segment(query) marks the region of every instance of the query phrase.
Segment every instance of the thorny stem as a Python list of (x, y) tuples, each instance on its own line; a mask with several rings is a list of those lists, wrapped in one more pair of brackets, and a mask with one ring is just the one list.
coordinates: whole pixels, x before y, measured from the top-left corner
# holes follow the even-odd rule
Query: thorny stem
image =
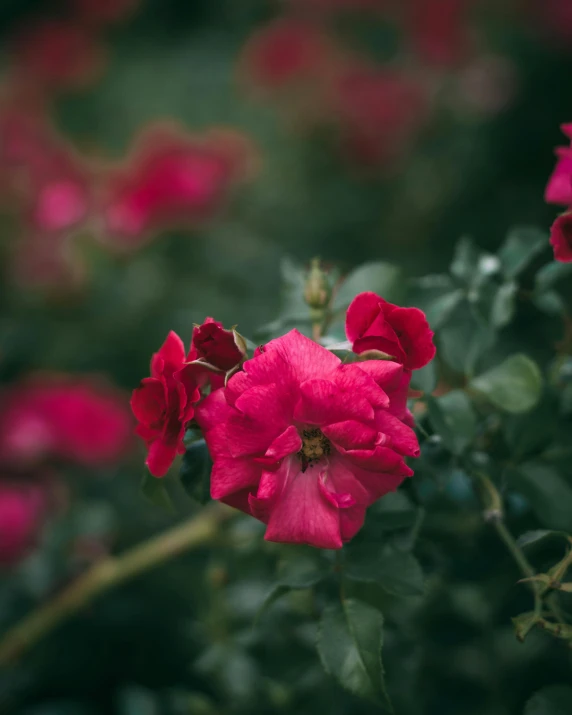
[[(528, 579), (534, 578), (537, 574), (535, 570), (526, 557), (524, 553), (505, 524), (502, 500), (498, 491), (490, 479), (485, 474), (477, 473), (483, 493), (483, 499), (485, 506), (484, 516), (486, 521), (492, 524), (501, 540), (505, 545), (524, 577)], [(537, 618), (540, 618), (543, 603), (541, 585), (534, 581), (529, 581), (529, 585), (533, 593), (534, 599), (534, 612)], [(555, 599), (551, 595), (544, 600), (551, 614), (558, 622), (565, 622), (563, 615)]]
[(51, 600), (27, 616), (8, 631), (0, 641), (0, 666), (6, 666), (18, 659), (61, 624), (80, 611), (100, 595), (182, 553), (207, 544), (216, 537), (219, 525), (233, 512), (215, 502), (201, 511), (197, 516), (158, 535), (116, 557), (109, 557), (98, 563)]

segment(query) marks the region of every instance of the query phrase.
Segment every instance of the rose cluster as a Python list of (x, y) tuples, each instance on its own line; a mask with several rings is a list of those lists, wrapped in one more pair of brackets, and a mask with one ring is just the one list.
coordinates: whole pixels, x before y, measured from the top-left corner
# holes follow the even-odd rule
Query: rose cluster
[(354, 354), (354, 362), (344, 361), (319, 343), (294, 330), (255, 349), (252, 359), (246, 359), (246, 344), (239, 334), (210, 319), (194, 330), (188, 355), (180, 338), (172, 332), (151, 362), (151, 373), (132, 394), (132, 409), (139, 423), (136, 430), (148, 447), (147, 467), (158, 478), (166, 473), (177, 455), (184, 452), (183, 438), (188, 424), (201, 429), (212, 458), (211, 496), (254, 516), (266, 524), (266, 540), (309, 544), (322, 548), (338, 549), (362, 527), (367, 507), (413, 474), (404, 459), (419, 456), (419, 447), (407, 401), (412, 370), (425, 366), (435, 355), (433, 335), (421, 310), (392, 305), (374, 293), (361, 293), (347, 309), (346, 332)]
[(55, 502), (60, 501), (66, 490), (58, 478), (59, 466), (63, 464), (77, 465), (89, 469), (99, 468), (116, 463), (132, 452), (132, 420), (121, 393), (97, 379), (67, 375), (37, 374), (0, 392), (0, 565), (17, 563), (35, 542), (45, 520), (55, 509)]
[[(545, 199), (547, 203), (569, 207), (552, 223), (550, 242), (553, 248), (555, 259), (562, 262), (572, 262), (572, 146), (565, 147), (558, 147), (555, 151), (558, 160), (545, 191)], [(572, 124), (563, 124), (561, 128), (566, 137), (572, 141)]]

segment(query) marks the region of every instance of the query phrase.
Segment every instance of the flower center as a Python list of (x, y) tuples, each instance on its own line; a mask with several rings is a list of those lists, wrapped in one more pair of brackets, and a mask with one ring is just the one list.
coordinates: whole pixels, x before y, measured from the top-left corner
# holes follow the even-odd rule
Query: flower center
[(305, 472), (308, 466), (312, 466), (318, 462), (321, 458), (330, 454), (331, 450), (331, 445), (329, 441), (317, 427), (312, 429), (304, 429), (301, 434), (302, 440), (302, 446), (298, 453), (300, 459), (302, 464), (302, 472)]

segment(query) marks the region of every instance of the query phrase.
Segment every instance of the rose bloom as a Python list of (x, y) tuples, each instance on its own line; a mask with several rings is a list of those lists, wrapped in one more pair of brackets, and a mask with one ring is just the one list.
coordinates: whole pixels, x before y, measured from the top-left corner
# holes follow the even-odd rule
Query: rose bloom
[(93, 36), (78, 24), (62, 20), (47, 19), (25, 28), (16, 40), (12, 56), (15, 71), (24, 81), (31, 80), (37, 82), (39, 86), (64, 87), (74, 87), (83, 85), (96, 77), (103, 64), (103, 53)]
[(265, 90), (278, 90), (297, 82), (306, 82), (310, 79), (317, 79), (330, 55), (329, 43), (321, 30), (309, 23), (299, 19), (285, 17), (274, 21), (257, 32), (250, 38), (244, 49), (242, 64), (245, 73), (250, 81)]
[(568, 211), (559, 216), (552, 225), (551, 229), (550, 242), (553, 248), (555, 260), (562, 262), (572, 262), (572, 211)]
[(330, 88), (328, 101), (330, 117), (337, 124), (343, 149), (351, 160), (366, 166), (378, 166), (386, 164), (395, 159), (411, 141), (425, 120), (427, 109), (427, 98), (422, 84), (414, 78), (400, 71), (372, 66), (358, 61), (349, 63), (338, 72)]
[(425, 63), (438, 66), (454, 66), (467, 57), (471, 46), (466, 19), (468, 0), (408, 0), (407, 7), (407, 14), (406, 29), (408, 33), (410, 42), (417, 53)]
[(195, 404), (200, 398), (197, 380), (192, 370), (183, 370), (186, 364), (185, 350), (183, 342), (177, 334), (171, 331), (160, 349), (151, 359), (151, 377), (142, 380), (140, 386), (133, 391), (131, 405), (134, 414), (139, 423), (135, 431), (146, 443), (148, 451), (146, 463), (151, 474), (160, 478), (166, 474), (177, 454), (183, 454), (185, 450), (183, 440), (187, 422), (193, 419)]
[(149, 232), (164, 226), (202, 222), (211, 217), (220, 207), (228, 195), (231, 185), (247, 175), (251, 158), (251, 148), (243, 135), (229, 131), (213, 131), (201, 137), (196, 137), (172, 126), (153, 126), (146, 129), (136, 142), (132, 157), (121, 168), (109, 171), (103, 188), (102, 213), (104, 224), (104, 240), (117, 247), (128, 248), (138, 247), (148, 236)]
[(83, 379), (73, 376), (54, 376), (46, 375), (33, 378), (22, 384), (11, 387), (0, 398), (0, 458), (6, 464), (25, 465), (53, 457), (93, 467), (115, 462), (122, 458), (130, 451), (132, 444), (132, 420), (122, 395), (95, 380)]
[[(558, 157), (556, 165), (545, 190), (545, 200), (547, 203), (567, 206), (572, 205), (572, 147), (558, 147), (555, 151), (556, 156)], [(572, 124), (561, 124), (561, 131), (570, 139), (572, 139)]]
[(349, 306), (346, 317), (346, 334), (354, 352), (360, 354), (369, 351), (378, 351), (393, 358), (409, 370), (422, 368), (433, 359), (436, 351), (433, 341), (433, 334), (423, 312), (416, 308), (406, 308), (393, 305), (371, 291), (358, 294)]
[(43, 490), (35, 484), (10, 480), (0, 480), (0, 565), (10, 565), (22, 558), (31, 546), (40, 528), (46, 507), (46, 499)]
[(211, 476), (211, 496), (254, 516), (267, 524), (265, 538), (270, 541), (304, 543), (323, 548), (339, 549), (362, 527), (367, 506), (399, 485), (412, 471), (404, 462), (404, 456), (418, 456), (419, 448), (415, 433), (404, 423), (407, 386), (402, 382), (403, 368), (397, 363), (378, 360), (345, 365), (329, 351), (293, 329), (287, 334), (268, 343), (229, 380), (226, 388), (214, 391), (197, 407), (196, 418), (203, 431), (214, 464)]

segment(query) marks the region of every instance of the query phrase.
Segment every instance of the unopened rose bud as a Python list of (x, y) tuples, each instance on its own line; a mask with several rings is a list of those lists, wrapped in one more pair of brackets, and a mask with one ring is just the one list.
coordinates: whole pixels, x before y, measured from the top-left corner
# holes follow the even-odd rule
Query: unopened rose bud
[(327, 274), (321, 266), (319, 259), (313, 259), (310, 268), (305, 284), (304, 295), (305, 302), (314, 310), (320, 310), (325, 308), (328, 304), (331, 294), (331, 289)]
[(244, 338), (233, 328), (229, 330), (223, 328), (222, 324), (208, 317), (201, 326), (197, 326), (193, 332), (191, 353), (189, 357), (192, 360), (200, 360), (212, 367), (225, 373), (235, 368), (242, 363), (246, 355), (247, 350)]

